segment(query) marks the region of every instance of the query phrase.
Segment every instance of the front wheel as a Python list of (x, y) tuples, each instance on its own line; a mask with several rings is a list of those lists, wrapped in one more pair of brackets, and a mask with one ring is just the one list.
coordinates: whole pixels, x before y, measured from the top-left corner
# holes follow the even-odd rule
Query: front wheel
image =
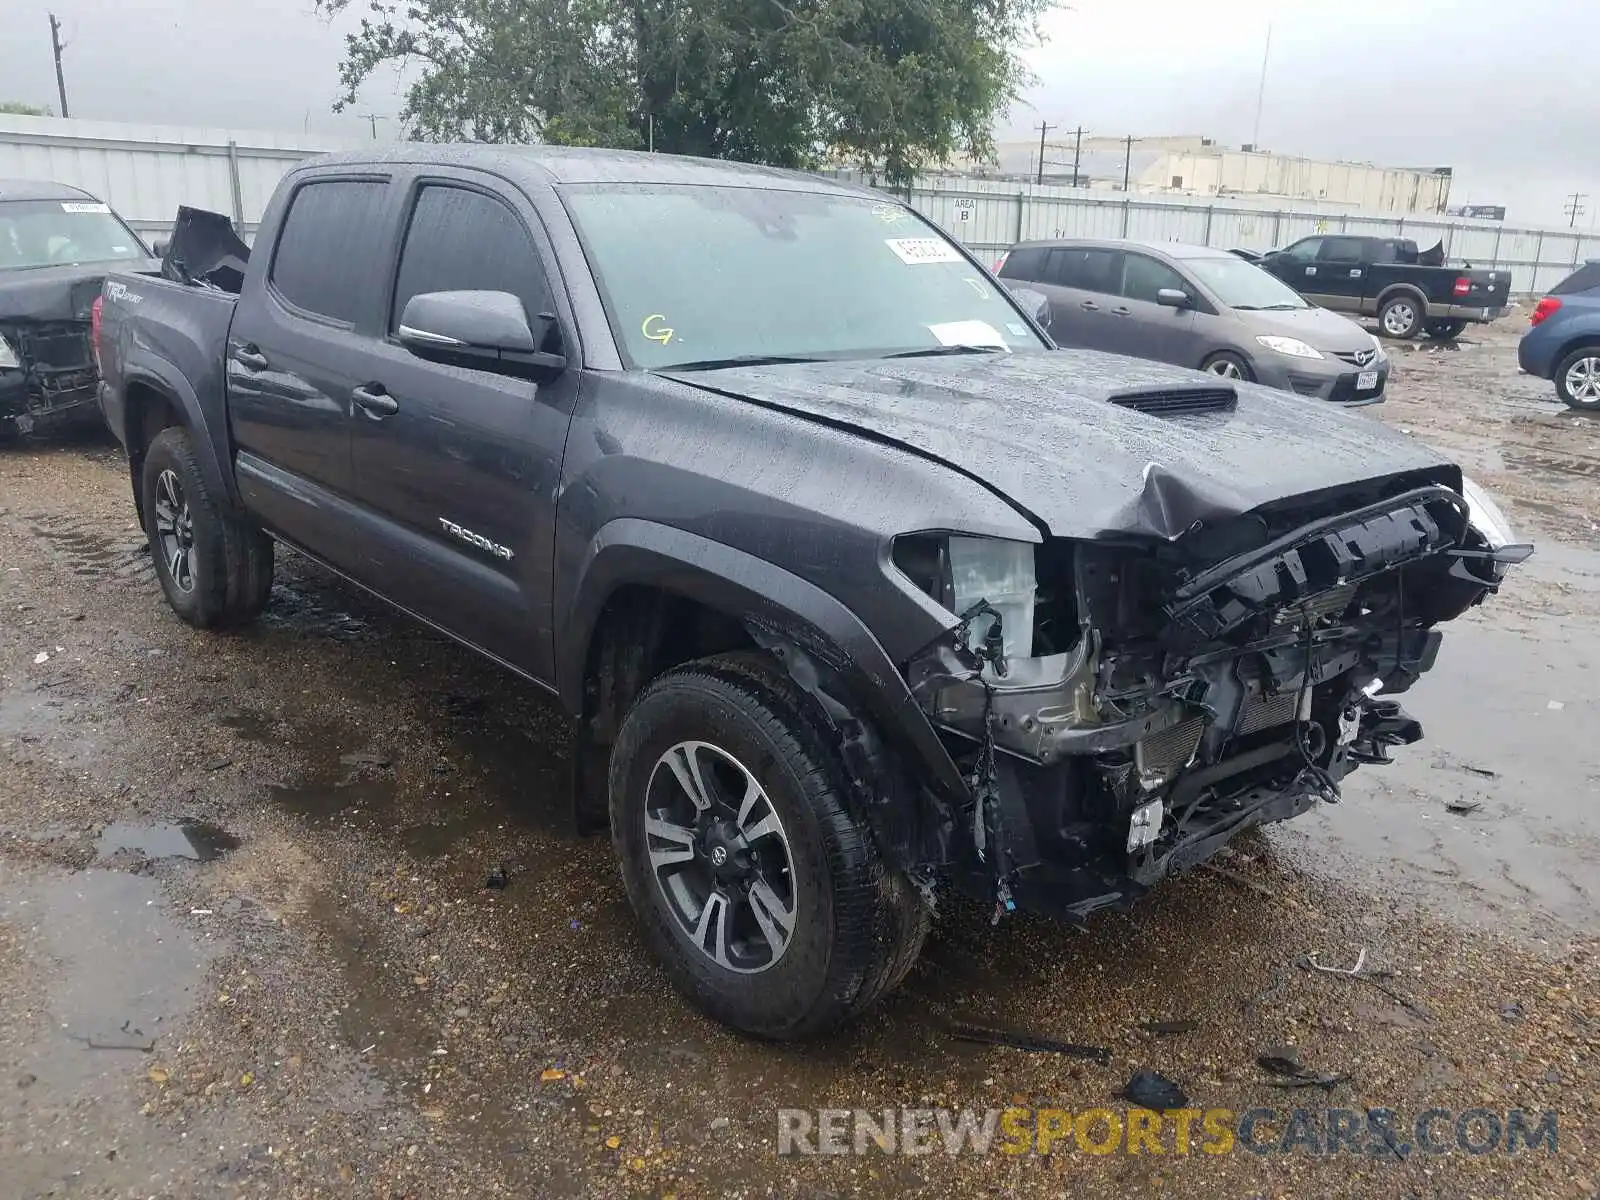
[(650, 948), (680, 991), (709, 1015), (756, 1036), (785, 1039), (815, 1034), (850, 1019), (895, 985), (912, 965), (927, 931), (927, 911), (918, 890), (883, 863), (869, 832), (846, 805), (843, 767), (808, 708), (786, 679), (736, 659), (709, 659), (674, 670), (651, 684), (628, 712), (611, 758), (610, 799), (613, 839), (628, 897)]
[(1577, 348), (1563, 358), (1554, 371), (1553, 376), (1558, 394), (1567, 405), (1577, 410), (1589, 412), (1600, 412), (1600, 343)]
[(1201, 364), (1201, 370), (1232, 380), (1250, 381), (1253, 377), (1249, 366), (1241, 356), (1227, 351), (1221, 351), (1210, 356)]
[(206, 629), (244, 624), (256, 617), (266, 604), (272, 582), (273, 546), (266, 534), (223, 508), (208, 490), (187, 430), (171, 426), (157, 434), (146, 454), (141, 476), (144, 525), (160, 585), (171, 607), (187, 624)]
[(1380, 328), (1386, 336), (1401, 340), (1413, 339), (1422, 331), (1426, 317), (1424, 306), (1412, 295), (1402, 294), (1390, 298), (1381, 306), (1378, 316)]

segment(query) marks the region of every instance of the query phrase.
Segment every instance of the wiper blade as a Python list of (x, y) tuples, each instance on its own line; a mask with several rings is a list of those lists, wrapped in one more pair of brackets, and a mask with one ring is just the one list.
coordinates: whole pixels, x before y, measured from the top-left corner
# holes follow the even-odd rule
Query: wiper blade
[(967, 344), (954, 344), (894, 353), (883, 357), (891, 359), (977, 354), (1004, 353), (1006, 348), (993, 345)]
[(687, 370), (708, 370), (746, 366), (776, 365), (821, 362), (822, 358), (805, 356), (748, 354), (728, 357), (686, 361), (657, 367), (656, 371)]

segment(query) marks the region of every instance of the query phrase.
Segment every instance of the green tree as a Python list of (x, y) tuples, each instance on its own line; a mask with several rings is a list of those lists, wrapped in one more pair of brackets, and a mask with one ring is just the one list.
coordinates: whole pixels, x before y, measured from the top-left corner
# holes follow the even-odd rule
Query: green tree
[[(921, 167), (960, 150), (982, 156), (992, 152), (992, 125), (1027, 77), (1017, 51), (1037, 35), (1037, 20), (1054, 0), (366, 0), (367, 11), (347, 40), (338, 110), (352, 104), (365, 81), (383, 66), (420, 66), (400, 117), (413, 136), (426, 140), (527, 141), (639, 148), (651, 137), (657, 150), (802, 168), (835, 155), (903, 184)], [(363, 0), (317, 0), (323, 13), (338, 14)]]
[(41, 107), (15, 101), (0, 101), (0, 114), (45, 117), (50, 117), (54, 115), (53, 110), (48, 107)]

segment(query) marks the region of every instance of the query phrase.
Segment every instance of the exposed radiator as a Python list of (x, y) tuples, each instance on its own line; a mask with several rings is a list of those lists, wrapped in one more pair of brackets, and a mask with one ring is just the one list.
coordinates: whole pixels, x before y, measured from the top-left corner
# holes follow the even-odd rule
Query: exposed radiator
[(1206, 727), (1206, 717), (1199, 716), (1189, 719), (1169, 729), (1142, 739), (1136, 746), (1136, 765), (1143, 776), (1164, 778), (1181, 769), (1189, 763), (1197, 749)]
[(1243, 736), (1292, 722), (1295, 718), (1299, 692), (1289, 691), (1268, 698), (1250, 697), (1243, 702), (1234, 730), (1235, 736)]

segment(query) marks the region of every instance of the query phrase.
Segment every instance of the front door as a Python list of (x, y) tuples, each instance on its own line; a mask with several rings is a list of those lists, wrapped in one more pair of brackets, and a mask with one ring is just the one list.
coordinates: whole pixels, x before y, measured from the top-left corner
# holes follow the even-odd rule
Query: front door
[(1171, 267), (1148, 255), (1130, 251), (1124, 254), (1119, 297), (1111, 304), (1109, 329), (1114, 340), (1109, 348), (1128, 355), (1193, 367), (1198, 365), (1201, 355), (1193, 345), (1194, 309), (1189, 307), (1161, 306), (1156, 299), (1160, 290), (1173, 289), (1195, 297), (1197, 290)]
[(397, 602), (513, 666), (546, 681), (552, 677), (551, 605), (555, 506), (567, 431), (578, 380), (575, 338), (563, 342), (573, 364), (560, 378), (541, 382), (487, 370), (424, 361), (394, 339), (408, 299), (425, 292), (472, 290), (505, 291), (520, 298), (532, 329), (547, 328), (545, 349), (560, 350), (563, 343), (535, 214), (523, 197), (497, 192), (466, 173), (459, 177), (423, 177), (414, 181), (388, 320), (388, 339), (380, 341), (361, 386), (365, 397), (382, 397), (382, 403), (358, 402), (351, 425), (356, 494), (376, 535), (367, 572)]
[(1366, 266), (1363, 262), (1364, 239), (1350, 237), (1330, 236), (1323, 239), (1316, 261), (1317, 283), (1314, 302), (1323, 307), (1338, 311), (1359, 312), (1366, 284)]
[(368, 368), (384, 285), (380, 274), (367, 265), (385, 261), (390, 183), (386, 178), (331, 178), (319, 176), (295, 188), (279, 226), (266, 279), (253, 272), (238, 303), (226, 349), (226, 383), (239, 482), (252, 509), (276, 532), (360, 578), (353, 556), (359, 541), (346, 535), (344, 523), (330, 517), (351, 491), (350, 395)]
[(1321, 236), (1302, 239), (1264, 259), (1260, 265), (1310, 300), (1320, 284), (1317, 258), (1324, 240)]

